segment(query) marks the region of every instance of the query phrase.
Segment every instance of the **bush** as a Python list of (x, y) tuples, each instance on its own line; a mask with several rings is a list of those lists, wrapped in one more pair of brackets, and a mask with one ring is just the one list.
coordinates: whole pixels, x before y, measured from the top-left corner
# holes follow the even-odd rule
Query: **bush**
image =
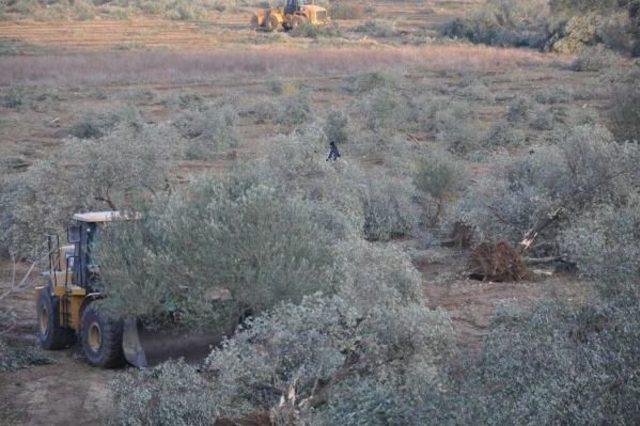
[(388, 38), (397, 35), (397, 32), (393, 25), (389, 23), (375, 20), (370, 20), (359, 26), (354, 28), (354, 32), (363, 33), (369, 36), (383, 38)]
[(13, 87), (8, 90), (8, 93), (2, 96), (2, 106), (6, 108), (13, 109), (19, 109), (27, 104), (27, 97), (23, 88), (17, 87)]
[[(453, 193), (459, 189), (464, 179), (464, 173), (459, 163), (449, 153), (438, 151), (434, 151), (419, 161), (418, 170), (414, 178), (414, 184), (417, 190), (434, 200), (436, 205), (436, 210), (431, 219), (431, 223), (434, 224), (439, 220), (447, 198), (451, 197)], [(423, 200), (427, 204), (429, 200)]]
[(640, 338), (638, 331), (638, 294), (630, 300), (609, 302), (577, 307), (551, 303), (538, 304), (532, 312), (507, 310), (498, 313), (492, 324), (492, 330), (485, 342), (482, 357), (476, 370), (467, 370), (471, 379), (462, 383), (463, 404), (475, 408), (463, 410), (475, 421), (494, 424), (523, 424), (533, 422), (552, 423), (567, 422), (579, 424), (610, 423), (625, 424), (634, 420), (640, 413), (633, 402), (638, 395), (638, 379), (631, 371), (640, 360), (636, 348)]
[(362, 200), (364, 208), (364, 237), (370, 241), (386, 241), (405, 236), (411, 231), (415, 221), (411, 204), (411, 197), (414, 191), (406, 182), (381, 179), (375, 179), (368, 182), (362, 194)]
[(301, 92), (301, 93), (283, 98), (279, 102), (279, 107), (275, 118), (275, 122), (280, 125), (293, 126), (304, 124), (308, 119), (311, 113), (311, 105), (309, 97), (306, 92)]
[[(483, 239), (505, 239), (514, 244), (520, 241), (526, 232), (560, 207), (570, 218), (579, 215), (598, 203), (617, 205), (626, 199), (637, 173), (632, 164), (640, 153), (635, 145), (620, 145), (615, 143), (610, 133), (605, 128), (594, 126), (579, 126), (561, 139), (559, 146), (545, 147), (533, 147), (530, 153), (510, 158), (496, 160), (495, 172), (480, 179), (458, 203), (454, 215), (455, 219), (476, 227)], [(555, 241), (562, 221), (558, 221), (539, 236), (539, 240)]]
[(103, 138), (86, 140), (73, 139), (66, 141), (62, 148), (45, 160), (35, 163), (27, 172), (10, 176), (0, 190), (2, 245), (24, 256), (37, 256), (42, 246), (46, 230), (58, 230), (69, 221), (73, 213), (84, 210), (111, 210), (124, 209), (139, 199), (157, 195), (167, 188), (170, 159), (177, 143), (169, 130), (163, 127), (144, 126), (140, 129), (128, 128), (119, 128)]
[(77, 122), (69, 129), (69, 134), (80, 139), (100, 138), (106, 135), (118, 125), (138, 128), (142, 126), (142, 118), (139, 112), (133, 108), (126, 108), (108, 113), (99, 113), (93, 112), (85, 113), (78, 122)]
[(338, 144), (345, 144), (348, 140), (348, 127), (349, 121), (347, 115), (341, 111), (333, 110), (328, 115), (323, 128), (324, 133), (328, 141)]
[(336, 23), (330, 24), (328, 25), (318, 26), (307, 22), (290, 32), (289, 34), (295, 37), (304, 37), (316, 39), (320, 37), (340, 37), (341, 33), (339, 28)]
[(53, 361), (43, 353), (41, 349), (36, 347), (28, 347), (20, 348), (9, 346), (0, 336), (0, 372), (12, 371), (30, 366), (51, 364)]
[(334, 2), (329, 9), (329, 13), (332, 19), (339, 19), (337, 20), (346, 19), (358, 19), (362, 18), (365, 14), (365, 9), (363, 5), (359, 4), (355, 4), (351, 2), (345, 1), (340, 1), (338, 2)]
[(342, 259), (337, 266), (337, 275), (340, 281), (339, 292), (340, 297), (352, 308), (363, 314), (370, 310), (385, 306), (393, 310), (395, 304), (404, 305), (414, 303), (420, 303), (424, 300), (422, 278), (411, 262), (410, 258), (398, 248), (388, 245), (383, 246), (360, 241), (347, 241), (338, 245), (336, 249), (337, 258)]
[[(432, 385), (436, 382), (438, 367), (449, 353), (452, 333), (448, 318), (438, 311), (431, 311), (416, 303), (385, 308), (372, 306), (366, 314), (362, 314), (337, 297), (330, 299), (317, 296), (305, 299), (300, 306), (283, 305), (268, 315), (253, 320), (248, 328), (241, 331), (228, 341), (222, 349), (214, 350), (206, 362), (206, 369), (213, 373), (213, 386), (217, 391), (217, 404), (225, 416), (240, 417), (253, 412), (269, 411), (290, 418), (316, 416), (327, 408), (322, 403), (326, 398), (329, 408), (348, 396), (352, 382), (369, 378), (382, 381), (391, 381), (396, 373), (404, 378), (416, 373), (416, 367), (421, 366), (420, 378)], [(289, 398), (295, 393), (295, 400)], [(309, 351), (310, 346), (317, 350)]]
[(505, 120), (496, 123), (491, 127), (486, 137), (484, 144), (489, 147), (516, 147), (525, 145), (527, 141), (527, 135), (525, 131), (517, 127)]
[(348, 93), (354, 95), (359, 95), (373, 91), (375, 89), (388, 89), (392, 91), (398, 86), (398, 78), (394, 75), (378, 72), (374, 72), (370, 73), (367, 73), (346, 77), (342, 86), (342, 89)]
[(636, 141), (640, 140), (640, 89), (637, 84), (640, 73), (636, 71), (629, 74), (620, 82), (613, 86), (611, 91), (608, 118), (611, 129), (617, 140), (622, 141)]
[(489, 0), (484, 6), (464, 19), (458, 18), (442, 27), (441, 32), (442, 36), (467, 39), (475, 43), (481, 43), (493, 45), (504, 45), (525, 46), (535, 48), (543, 48), (548, 38), (547, 28), (548, 10), (545, 0), (540, 0), (529, 2), (523, 2), (516, 0)]
[[(107, 302), (119, 315), (147, 317), (151, 321), (161, 320), (169, 313), (177, 314), (186, 327), (227, 324), (227, 320), (210, 297), (223, 289), (229, 290), (234, 310), (238, 315), (248, 309), (255, 313), (268, 309), (283, 301), (299, 302), (303, 296), (321, 290), (331, 293), (333, 260), (329, 235), (315, 222), (313, 204), (289, 195), (285, 198), (281, 192), (248, 179), (233, 179), (226, 182), (205, 179), (186, 190), (175, 194), (170, 199), (159, 203), (147, 213), (148, 219), (135, 228), (125, 227), (113, 235), (100, 252), (100, 263), (104, 270), (103, 279), (110, 284), (106, 289)], [(165, 266), (168, 258), (173, 267), (168, 270)]]
[(235, 131), (235, 126), (237, 119), (237, 113), (233, 107), (229, 106), (220, 106), (210, 105), (197, 110), (190, 110), (182, 113), (175, 123), (182, 136), (188, 140), (186, 148), (185, 154), (188, 159), (210, 159), (221, 150), (233, 148), (237, 146), (237, 137)]
[(368, 128), (373, 131), (378, 131), (382, 129), (389, 128), (405, 121), (406, 109), (406, 104), (403, 98), (395, 91), (384, 88), (376, 88), (361, 98), (359, 106), (360, 111)]
[(598, 46), (585, 48), (574, 61), (571, 65), (571, 70), (579, 72), (586, 72), (584, 71), (596, 72), (610, 68), (616, 60), (615, 54), (603, 46), (601, 45), (596, 45)]
[(618, 283), (636, 279), (640, 273), (640, 196), (632, 194), (628, 203), (623, 206), (604, 205), (584, 214), (563, 233), (563, 249), (571, 261), (575, 261), (580, 272), (589, 278), (602, 282), (604, 287), (614, 290)]
[(116, 414), (115, 423), (123, 425), (195, 425), (214, 424), (217, 417), (217, 410), (209, 383), (203, 379), (196, 369), (188, 365), (182, 361), (165, 363), (151, 369), (141, 370), (119, 375), (110, 385), (116, 403)]

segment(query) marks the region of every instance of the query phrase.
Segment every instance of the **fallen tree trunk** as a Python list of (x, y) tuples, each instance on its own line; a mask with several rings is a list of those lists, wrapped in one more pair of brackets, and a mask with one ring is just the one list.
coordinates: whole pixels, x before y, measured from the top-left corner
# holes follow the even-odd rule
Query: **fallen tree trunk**
[(536, 265), (543, 265), (563, 261), (563, 258), (559, 256), (547, 256), (549, 257), (533, 258), (529, 257), (523, 258), (524, 263), (531, 266)]

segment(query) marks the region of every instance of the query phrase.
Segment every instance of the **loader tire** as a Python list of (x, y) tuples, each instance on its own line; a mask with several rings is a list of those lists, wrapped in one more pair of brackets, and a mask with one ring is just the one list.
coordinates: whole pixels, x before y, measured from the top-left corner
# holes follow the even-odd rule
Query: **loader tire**
[(110, 318), (102, 312), (92, 302), (84, 311), (82, 315), (81, 328), (81, 339), (83, 351), (89, 363), (92, 365), (104, 368), (116, 368), (124, 365), (125, 361), (122, 344), (123, 338), (123, 321)]
[(49, 289), (43, 289), (40, 294), (37, 304), (37, 338), (42, 348), (48, 350), (62, 349), (71, 346), (74, 342), (75, 335), (73, 330), (60, 326), (59, 301), (57, 297), (51, 295)]

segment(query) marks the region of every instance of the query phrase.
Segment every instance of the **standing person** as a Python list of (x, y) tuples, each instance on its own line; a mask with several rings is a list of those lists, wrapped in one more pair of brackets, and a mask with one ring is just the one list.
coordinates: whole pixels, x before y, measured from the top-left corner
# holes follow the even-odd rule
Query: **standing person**
[(326, 161), (332, 160), (335, 161), (339, 158), (341, 157), (341, 155), (334, 141), (330, 141), (330, 151), (328, 157)]

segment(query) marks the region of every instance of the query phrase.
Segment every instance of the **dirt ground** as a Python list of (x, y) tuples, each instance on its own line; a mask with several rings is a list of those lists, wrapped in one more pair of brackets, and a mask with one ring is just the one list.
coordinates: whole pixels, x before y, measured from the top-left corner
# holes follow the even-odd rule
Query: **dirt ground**
[[(383, 68), (404, 69), (414, 81), (431, 86), (436, 93), (454, 93), (467, 73), (484, 82), (497, 97), (497, 105), (478, 102), (479, 115), (487, 124), (504, 109), (504, 102), (523, 92), (533, 94), (559, 86), (580, 89), (598, 85), (594, 76), (586, 72), (578, 75), (565, 69), (571, 58), (513, 49), (501, 50), (468, 46), (407, 46), (402, 40), (415, 40), (411, 35), (430, 36), (439, 24), (470, 9), (478, 1), (434, 1), (422, 2), (376, 2), (376, 16), (392, 20), (399, 34), (389, 39), (379, 40), (349, 31), (364, 20), (339, 22), (346, 35), (338, 40), (293, 39), (283, 34), (268, 35), (251, 32), (246, 27), (249, 17), (241, 13), (222, 15), (216, 22), (181, 22), (144, 18), (119, 21), (96, 20), (77, 22), (0, 21), (0, 90), (6, 91), (14, 82), (40, 94), (28, 110), (11, 110), (0, 107), (0, 155), (21, 157), (29, 164), (47, 157), (48, 153), (60, 146), (68, 128), (86, 110), (106, 110), (131, 103), (139, 108), (148, 121), (166, 120), (171, 99), (182, 93), (195, 93), (209, 100), (225, 95), (237, 98), (247, 107), (240, 112), (239, 135), (240, 144), (232, 158), (253, 158), (260, 155), (264, 136), (278, 133), (279, 129), (254, 123), (249, 106), (254, 97), (268, 96), (273, 74), (265, 75), (265, 70), (281, 70), (280, 78), (292, 75), (278, 59), (262, 59), (256, 68), (236, 76), (218, 72), (234, 63), (236, 56), (225, 56), (222, 65), (179, 54), (209, 52), (208, 59), (222, 52), (260, 52), (266, 58), (274, 52), (271, 48), (292, 50), (291, 63), (309, 61), (321, 48), (337, 49), (322, 71), (294, 75), (296, 83), (312, 90), (314, 106), (342, 105), (349, 101), (340, 90), (345, 74), (352, 71), (342, 65), (356, 54), (350, 66), (365, 71)], [(113, 408), (107, 383), (121, 372), (88, 367), (74, 349), (51, 353), (54, 363), (0, 374), (0, 423), (38, 425), (101, 424)], [(571, 276), (555, 275), (521, 283), (497, 283), (473, 281), (465, 276), (466, 254), (451, 249), (429, 249), (412, 256), (417, 267), (423, 273), (425, 296), (430, 307), (448, 310), (463, 343), (477, 348), (495, 310), (501, 303), (514, 302), (525, 305), (543, 297), (557, 297), (567, 300), (587, 297), (581, 284)], [(17, 311), (19, 327), (13, 330), (11, 338), (23, 345), (34, 344), (35, 316), (31, 291), (37, 280), (35, 275), (31, 286), (12, 295), (9, 301)], [(183, 162), (179, 171), (185, 175), (194, 170), (207, 169), (224, 170), (230, 163), (225, 155), (211, 162)], [(171, 60), (162, 74), (145, 74), (146, 60)], [(576, 101), (582, 106), (596, 106), (601, 100), (597, 96)], [(418, 143), (434, 143), (434, 135), (412, 135)], [(188, 70), (180, 71), (185, 61), (193, 61)], [(101, 72), (109, 63), (116, 64), (107, 72)], [(101, 55), (106, 59), (98, 64), (93, 60)], [(143, 76), (127, 83), (138, 72)], [(0, 292), (9, 284), (0, 281)], [(60, 77), (51, 79), (51, 69)], [(189, 74), (195, 66), (199, 74)]]

